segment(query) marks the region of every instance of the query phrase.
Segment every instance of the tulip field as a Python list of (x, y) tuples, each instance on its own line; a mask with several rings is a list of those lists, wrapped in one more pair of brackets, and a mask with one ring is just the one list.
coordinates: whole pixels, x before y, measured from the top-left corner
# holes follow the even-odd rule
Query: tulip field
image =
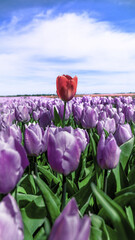
[[(36, 97), (1, 97), (0, 100), (0, 239), (5, 240), (87, 240), (135, 240), (135, 145), (134, 141), (135, 131), (135, 99), (129, 96), (109, 97), (93, 97), (89, 96), (75, 97), (74, 82), (72, 87), (68, 86), (70, 90), (67, 94), (58, 88), (60, 83), (64, 87), (58, 78), (57, 83), (58, 98)], [(68, 81), (73, 81), (67, 74)]]

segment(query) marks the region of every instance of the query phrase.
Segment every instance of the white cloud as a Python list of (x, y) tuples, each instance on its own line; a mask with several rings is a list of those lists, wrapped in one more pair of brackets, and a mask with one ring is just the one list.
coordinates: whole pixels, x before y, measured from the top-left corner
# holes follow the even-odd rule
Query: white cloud
[[(16, 92), (23, 88), (23, 80), (31, 87), (31, 80), (34, 79), (33, 82), (37, 80), (41, 84), (34, 83), (38, 92), (43, 92), (43, 85), (47, 86), (44, 91), (46, 93), (51, 90), (49, 86), (55, 85), (55, 80), (58, 75), (65, 73), (76, 73), (80, 78), (80, 84), (86, 92), (89, 88), (83, 86), (83, 79), (90, 85), (89, 89), (93, 92), (92, 90), (95, 84), (95, 80), (91, 80), (96, 78), (96, 84), (99, 92), (103, 89), (109, 88), (113, 91), (112, 85), (116, 87), (114, 79), (115, 78), (117, 86), (116, 91), (120, 91), (120, 87), (125, 86), (125, 92), (127, 85), (129, 90), (129, 80), (130, 82), (131, 91), (135, 91), (134, 83), (135, 73), (135, 33), (130, 33), (122, 32), (107, 22), (99, 22), (95, 19), (90, 17), (85, 13), (81, 15), (78, 15), (74, 13), (62, 14), (51, 19), (50, 16), (52, 12), (51, 10), (46, 13), (44, 18), (44, 13), (36, 15), (34, 19), (26, 25), (18, 28), (20, 18), (14, 16), (7, 28), (1, 27), (0, 34), (0, 77), (3, 83), (0, 89), (0, 94), (5, 94), (4, 87), (4, 82), (16, 80)], [(106, 74), (101, 76), (96, 74), (93, 76), (90, 74), (79, 74), (80, 70), (90, 71), (91, 70), (109, 72), (109, 71), (126, 72), (113, 75)], [(57, 61), (57, 59), (72, 59), (75, 61), (67, 62)], [(8, 92), (12, 94), (14, 89), (9, 86)], [(32, 94), (33, 88), (26, 88), (29, 89)], [(56, 60), (54, 61), (47, 60), (52, 58)], [(53, 87), (51, 92), (55, 92)], [(82, 88), (78, 88), (80, 93)], [(21, 85), (19, 80), (19, 79), (21, 79)], [(44, 79), (44, 84), (42, 83)]]

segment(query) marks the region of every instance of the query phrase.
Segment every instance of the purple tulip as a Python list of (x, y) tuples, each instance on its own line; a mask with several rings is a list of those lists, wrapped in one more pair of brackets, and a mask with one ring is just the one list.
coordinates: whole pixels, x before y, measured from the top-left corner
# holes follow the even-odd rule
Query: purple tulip
[(74, 130), (74, 135), (76, 138), (81, 149), (81, 151), (84, 151), (89, 142), (89, 136), (87, 131), (79, 128), (75, 129)]
[(79, 124), (81, 119), (83, 109), (83, 105), (81, 104), (77, 104), (73, 105), (73, 113), (74, 119), (77, 124)]
[(9, 136), (12, 136), (21, 143), (22, 141), (22, 135), (20, 127), (14, 124), (12, 125), (9, 127), (8, 127), (7, 131)]
[(27, 158), (26, 153), (22, 145), (15, 139), (11, 136), (7, 138), (7, 136), (6, 135), (5, 140), (1, 135), (0, 140), (0, 193), (6, 194), (7, 193), (11, 191), (16, 185), (22, 176), (25, 168), (29, 165), (29, 162)]
[(49, 127), (47, 127), (44, 132), (43, 134), (42, 143), (42, 153), (47, 151), (48, 135), (49, 133)]
[(56, 220), (52, 228), (52, 230), (50, 235), (49, 240), (88, 240), (90, 235), (90, 218), (87, 216), (85, 216), (81, 219), (79, 216), (79, 212), (77, 206), (76, 200), (73, 198), (72, 198), (64, 209), (62, 213), (60, 215)]
[(103, 132), (100, 138), (97, 148), (97, 161), (99, 166), (103, 169), (112, 169), (116, 167), (119, 161), (120, 154), (121, 150), (118, 146), (116, 141), (113, 135), (111, 134), (109, 135), (107, 139), (105, 139), (105, 133)]
[(65, 131), (61, 131), (55, 134), (52, 134), (51, 130), (49, 133), (48, 139), (47, 152), (49, 164), (51, 165), (52, 169), (56, 171), (65, 175), (67, 175), (71, 172), (76, 170), (79, 164), (80, 157), (81, 153), (81, 150), (76, 138), (71, 134)]
[(126, 120), (128, 121), (126, 122), (129, 122), (133, 120), (134, 110), (132, 105), (128, 105), (130, 106), (126, 106), (124, 110)]
[(135, 110), (133, 116), (132, 120), (135, 124)]
[(96, 127), (98, 120), (98, 114), (96, 110), (96, 109), (91, 108), (91, 107), (88, 106), (84, 108), (82, 113), (81, 122), (82, 126), (87, 129)]
[(37, 156), (42, 153), (42, 142), (44, 131), (38, 124), (29, 124), (29, 126), (25, 125), (24, 140), (24, 144), (27, 154), (31, 156)]
[(105, 111), (100, 111), (98, 115), (98, 120), (103, 120), (104, 122), (107, 117), (107, 115)]
[(4, 197), (2, 201), (0, 203), (0, 239), (3, 240), (12, 240), (10, 239), (18, 240), (22, 240), (24, 239), (23, 228), (23, 224), (21, 214), (18, 207), (16, 202), (14, 198), (9, 194), (8, 195)]
[(33, 111), (32, 115), (34, 120), (37, 121), (39, 119), (40, 115), (40, 111), (38, 109), (35, 111)]
[(121, 125), (119, 124), (114, 135), (115, 138), (117, 143), (119, 146), (126, 142), (133, 137), (133, 136), (130, 125), (127, 123), (128, 124)]
[(86, 147), (89, 142), (89, 136), (87, 131), (83, 129), (78, 128), (74, 129), (70, 126), (65, 126), (64, 128), (58, 127), (53, 126), (55, 127), (50, 127), (50, 131), (54, 134), (59, 133), (57, 132), (65, 131), (71, 134), (76, 138), (78, 143), (81, 150), (82, 151), (84, 151)]
[(30, 116), (29, 112), (28, 107), (23, 104), (22, 105), (18, 105), (15, 109), (15, 112), (16, 120), (20, 122), (29, 122), (30, 118)]
[(51, 119), (52, 121), (51, 116), (51, 115), (50, 111), (46, 110), (40, 117), (39, 119), (39, 123), (40, 127), (44, 128), (45, 130), (46, 127), (51, 125)]
[(113, 119), (109, 118), (105, 118), (107, 119), (104, 121), (99, 121), (97, 125), (97, 130), (99, 135), (101, 135), (104, 128), (108, 133), (114, 133), (116, 129), (116, 124), (114, 119), (112, 118)]

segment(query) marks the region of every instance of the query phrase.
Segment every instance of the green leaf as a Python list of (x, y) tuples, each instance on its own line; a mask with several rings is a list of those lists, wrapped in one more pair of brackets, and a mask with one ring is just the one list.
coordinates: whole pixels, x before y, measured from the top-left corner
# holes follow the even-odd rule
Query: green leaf
[(34, 237), (34, 240), (47, 240), (47, 237), (45, 235), (45, 230), (42, 226)]
[(93, 156), (95, 159), (96, 155), (96, 149), (97, 151), (96, 143), (93, 137), (92, 130), (89, 135), (90, 137), (90, 142), (92, 145), (92, 150)]
[(26, 193), (31, 194), (36, 194), (36, 189), (34, 180), (32, 175), (27, 175), (23, 180), (20, 185), (22, 187), (23, 187), (26, 192)]
[(115, 196), (116, 188), (116, 178), (114, 172), (111, 170), (107, 170), (111, 172), (110, 173), (107, 179), (107, 194), (112, 198), (116, 197)]
[(133, 239), (131, 240), (135, 239), (135, 233), (132, 228), (128, 221), (125, 213), (121, 207), (114, 201), (109, 198), (105, 193), (100, 190), (92, 183), (91, 186), (94, 194), (99, 202), (102, 206), (105, 211), (105, 212), (108, 217), (112, 222), (117, 231), (119, 238), (123, 239), (124, 240)]
[(33, 240), (33, 238), (29, 230), (27, 225), (24, 223), (23, 222), (24, 228), (24, 239), (27, 240)]
[(67, 189), (67, 193), (69, 194), (69, 197), (72, 197), (78, 190), (75, 183), (73, 182), (67, 178), (66, 181), (67, 187), (66, 185)]
[(94, 173), (92, 173), (94, 169), (94, 165), (92, 165), (89, 173), (82, 181), (78, 182), (79, 187), (80, 189), (86, 185), (90, 180), (93, 174)]
[(85, 210), (89, 204), (90, 199), (92, 192), (90, 185), (93, 180), (94, 182), (95, 176), (95, 172), (91, 177), (87, 184), (80, 189), (75, 195), (72, 196), (75, 197), (76, 200), (79, 208), (82, 214), (86, 211)]
[(133, 166), (133, 167), (129, 173), (128, 177), (129, 181), (130, 186), (131, 185), (135, 183), (135, 166)]
[(57, 185), (60, 181), (59, 180), (59, 179), (54, 176), (50, 171), (46, 170), (44, 166), (38, 166), (38, 170), (43, 174), (49, 185), (50, 185), (52, 181)]
[(110, 240), (109, 235), (107, 231), (105, 223), (103, 219), (97, 215), (92, 214), (91, 217), (91, 223), (93, 227), (101, 231), (102, 231), (102, 233), (100, 239), (105, 240)]
[(114, 201), (118, 203), (121, 207), (125, 207), (125, 206), (129, 205), (132, 199), (135, 200), (135, 193), (129, 192), (122, 194), (114, 199)]
[(134, 142), (134, 137), (131, 138), (131, 139), (120, 146), (121, 152), (120, 157), (120, 161), (122, 165), (123, 169), (124, 170), (125, 170), (128, 160), (133, 148)]
[(19, 207), (22, 208), (26, 207), (27, 203), (28, 204), (37, 198), (37, 196), (36, 195), (26, 194), (19, 193), (17, 194), (17, 198), (19, 205)]
[(59, 216), (60, 212), (60, 203), (61, 205), (59, 198), (57, 197), (56, 196), (47, 185), (45, 182), (38, 177), (34, 176), (35, 181), (37, 184), (43, 196), (43, 198), (45, 202), (46, 208), (50, 218), (51, 222), (54, 223), (55, 219)]
[(130, 192), (135, 193), (135, 184), (134, 184), (130, 186), (125, 188), (118, 192), (116, 192), (116, 195), (117, 197), (125, 193), (129, 193)]
[(57, 126), (62, 126), (62, 121), (57, 111), (55, 105), (54, 108), (54, 125)]
[(127, 187), (128, 185), (128, 181), (124, 171), (123, 172), (123, 168), (121, 162), (119, 162), (116, 168), (111, 171), (114, 173), (116, 180), (116, 192), (118, 192), (123, 188)]
[(124, 209), (126, 209), (126, 213), (129, 221), (133, 229), (134, 229), (135, 225), (134, 227), (134, 220), (133, 213), (131, 207), (132, 206), (129, 206)]
[(26, 192), (24, 188), (20, 186), (17, 187), (17, 192), (20, 193), (26, 194)]
[(86, 158), (82, 156), (81, 156), (78, 168), (77, 169), (75, 172), (75, 183), (77, 184), (79, 180), (81, 180), (85, 172), (86, 162)]
[(39, 196), (31, 202), (24, 208), (21, 209), (21, 212), (24, 224), (27, 226), (29, 232), (33, 235), (33, 234), (38, 228), (39, 227), (44, 223), (45, 219), (45, 218), (47, 214), (44, 202), (42, 196)]
[(111, 228), (110, 226), (106, 225), (107, 230), (110, 238), (110, 240), (119, 240), (118, 234), (117, 234), (116, 230)]
[(91, 226), (90, 239), (91, 240), (104, 240), (102, 237), (102, 231), (99, 229), (95, 227)]

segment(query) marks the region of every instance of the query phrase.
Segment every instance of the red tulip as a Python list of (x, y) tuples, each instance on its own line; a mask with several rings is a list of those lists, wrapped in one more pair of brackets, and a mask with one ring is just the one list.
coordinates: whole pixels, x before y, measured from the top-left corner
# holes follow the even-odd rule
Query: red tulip
[(75, 96), (77, 88), (77, 85), (78, 79), (76, 75), (73, 79), (71, 76), (67, 75), (61, 75), (63, 76), (58, 76), (56, 80), (56, 84), (57, 92), (58, 96), (64, 101), (66, 102), (70, 100)]

